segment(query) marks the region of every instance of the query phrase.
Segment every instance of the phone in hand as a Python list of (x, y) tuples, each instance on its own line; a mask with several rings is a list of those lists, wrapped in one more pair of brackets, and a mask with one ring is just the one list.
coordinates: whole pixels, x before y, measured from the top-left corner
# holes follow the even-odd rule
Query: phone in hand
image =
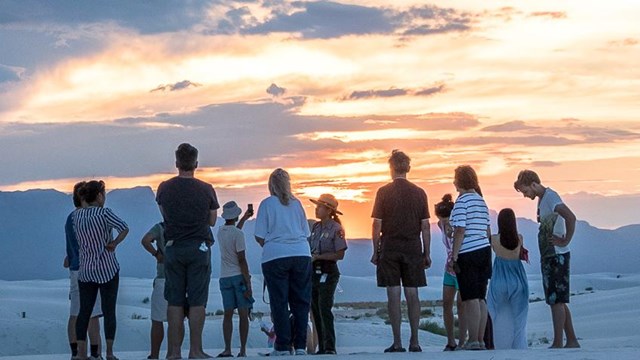
[(251, 203), (249, 203), (247, 207), (247, 211), (252, 212), (253, 212), (253, 204)]

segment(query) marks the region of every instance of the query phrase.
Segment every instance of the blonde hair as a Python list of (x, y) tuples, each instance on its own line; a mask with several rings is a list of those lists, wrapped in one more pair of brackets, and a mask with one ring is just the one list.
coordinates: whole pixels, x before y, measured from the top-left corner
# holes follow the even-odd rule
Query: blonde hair
[(290, 181), (290, 177), (287, 171), (283, 169), (277, 168), (270, 174), (268, 185), (270, 194), (277, 197), (282, 204), (286, 206), (289, 204), (290, 200), (294, 198), (292, 194)]

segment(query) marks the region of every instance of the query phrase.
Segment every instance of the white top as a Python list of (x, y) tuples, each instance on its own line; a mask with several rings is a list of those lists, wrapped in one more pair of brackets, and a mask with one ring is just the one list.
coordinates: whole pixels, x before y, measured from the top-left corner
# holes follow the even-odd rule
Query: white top
[[(557, 192), (556, 192), (550, 188), (546, 188), (543, 195), (538, 202), (538, 220), (550, 214), (556, 213), (556, 207), (559, 205), (564, 204)], [(564, 218), (562, 216), (558, 216), (554, 227), (553, 234), (557, 236), (566, 236), (566, 226)], [(562, 254), (570, 252), (569, 246), (561, 247), (555, 245), (555, 250), (556, 254)]]
[(487, 231), (490, 224), (490, 219), (487, 206), (483, 198), (475, 192), (465, 193), (459, 196), (456, 201), (450, 217), (451, 226), (465, 228), (464, 237), (459, 254), (470, 252), (490, 246)]
[(224, 225), (219, 228), (216, 239), (217, 239), (220, 249), (221, 262), (220, 263), (220, 278), (230, 277), (242, 274), (237, 253), (246, 250), (246, 245), (244, 235), (244, 233), (234, 225)]
[(302, 256), (311, 257), (311, 255), (308, 239), (310, 232), (306, 216), (301, 203), (298, 199), (291, 199), (287, 206), (283, 205), (276, 196), (270, 196), (262, 201), (259, 206), (256, 219), (255, 230), (255, 236), (265, 240), (262, 256), (262, 263), (280, 258), (298, 256)]

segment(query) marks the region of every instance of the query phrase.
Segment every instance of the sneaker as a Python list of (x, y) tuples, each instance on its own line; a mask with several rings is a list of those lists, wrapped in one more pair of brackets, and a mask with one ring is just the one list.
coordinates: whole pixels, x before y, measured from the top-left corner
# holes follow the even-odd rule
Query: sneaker
[(295, 352), (296, 357), (298, 355), (307, 355), (307, 352), (303, 349), (296, 349)]

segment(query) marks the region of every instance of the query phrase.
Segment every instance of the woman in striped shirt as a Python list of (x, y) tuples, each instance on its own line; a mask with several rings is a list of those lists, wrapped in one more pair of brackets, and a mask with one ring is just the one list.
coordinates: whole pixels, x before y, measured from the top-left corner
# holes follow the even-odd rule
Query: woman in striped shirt
[[(99, 290), (100, 292), (104, 321), (104, 331), (107, 345), (106, 354), (106, 360), (118, 360), (113, 354), (113, 345), (116, 327), (116, 304), (119, 282), (119, 265), (115, 256), (115, 249), (126, 237), (129, 230), (127, 224), (113, 213), (111, 209), (103, 207), (106, 198), (104, 181), (88, 181), (80, 191), (80, 195), (89, 206), (78, 210), (74, 214), (73, 222), (79, 246), (80, 267), (79, 272), (80, 310), (76, 325), (79, 354), (86, 354), (86, 338), (88, 323)], [(112, 230), (116, 230), (118, 234), (116, 238), (112, 239)]]
[(484, 343), (483, 338), (487, 321), (487, 314), (486, 297), (488, 281), (491, 276), (491, 251), (489, 239), (490, 235), (490, 220), (487, 205), (482, 197), (476, 173), (469, 165), (456, 167), (454, 184), (459, 194), (451, 214), (451, 224), (454, 229), (454, 241), (452, 255), (452, 266), (456, 272), (461, 297), (463, 302), (465, 317), (469, 338), (464, 348), (471, 350), (484, 350)]

